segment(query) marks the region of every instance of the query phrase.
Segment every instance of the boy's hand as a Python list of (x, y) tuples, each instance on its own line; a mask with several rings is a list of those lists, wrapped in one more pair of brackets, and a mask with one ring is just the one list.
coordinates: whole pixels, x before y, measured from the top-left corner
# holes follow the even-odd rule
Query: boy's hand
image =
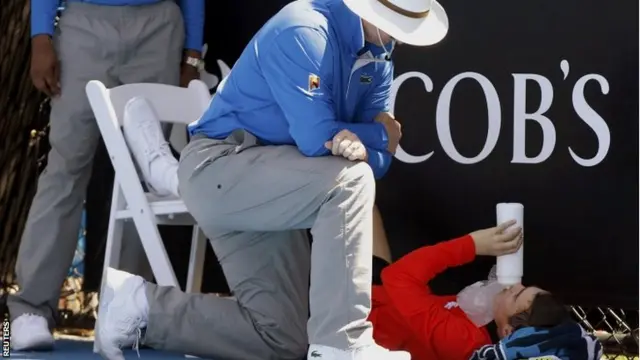
[(474, 241), (476, 251), (476, 255), (482, 255), (499, 256), (516, 252), (522, 244), (523, 238), (522, 229), (518, 227), (509, 228), (516, 224), (516, 220), (511, 220), (496, 227), (475, 231), (470, 234)]

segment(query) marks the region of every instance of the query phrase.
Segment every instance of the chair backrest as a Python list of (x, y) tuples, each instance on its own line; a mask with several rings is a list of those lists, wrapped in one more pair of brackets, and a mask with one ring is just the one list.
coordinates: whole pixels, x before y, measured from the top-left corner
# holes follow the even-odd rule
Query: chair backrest
[(106, 88), (102, 82), (94, 80), (86, 84), (86, 93), (115, 171), (117, 181), (127, 201), (143, 208), (145, 212), (150, 213), (150, 209), (144, 193), (128, 147), (120, 128), (126, 103), (131, 99), (137, 96), (142, 96), (149, 101), (162, 121), (177, 123), (189, 123), (199, 118), (208, 107), (211, 97), (205, 84), (199, 80), (195, 80), (190, 83), (188, 88), (157, 84), (129, 84), (110, 89)]
[[(200, 118), (210, 103), (211, 95), (205, 83), (199, 80), (194, 80), (185, 88), (163, 84), (141, 83), (123, 85), (110, 89), (105, 89), (119, 123), (122, 124), (125, 105), (131, 99), (137, 96), (145, 97), (149, 101), (156, 111), (162, 122), (178, 123), (187, 124)], [(87, 85), (87, 91), (95, 84), (99, 83), (91, 81)]]

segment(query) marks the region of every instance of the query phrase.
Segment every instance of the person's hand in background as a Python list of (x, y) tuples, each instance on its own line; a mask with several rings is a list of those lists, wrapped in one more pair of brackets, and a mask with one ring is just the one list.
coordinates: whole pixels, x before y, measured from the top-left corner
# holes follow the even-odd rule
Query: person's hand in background
[(476, 255), (482, 255), (499, 256), (516, 252), (522, 244), (523, 237), (521, 228), (517, 227), (509, 228), (517, 223), (514, 219), (494, 227), (475, 231), (470, 234), (474, 242), (476, 251)]
[(374, 120), (384, 125), (387, 133), (388, 139), (388, 151), (394, 155), (396, 151), (400, 140), (402, 136), (401, 128), (401, 124), (388, 112), (384, 112), (378, 114)]
[(51, 97), (57, 96), (60, 92), (60, 65), (50, 36), (45, 34), (33, 36), (31, 43), (31, 54), (30, 75), (33, 83), (36, 88)]
[(195, 66), (186, 63), (186, 59), (189, 58), (201, 59), (201, 55), (198, 51), (188, 50), (185, 53), (184, 60), (181, 65), (180, 82), (180, 87), (188, 87), (189, 83), (193, 80), (200, 79), (200, 73), (199, 69)]
[(325, 143), (326, 148), (332, 151), (332, 154), (336, 156), (342, 156), (352, 161), (367, 161), (367, 150), (360, 140), (357, 135), (347, 130), (343, 130), (334, 136), (333, 140)]

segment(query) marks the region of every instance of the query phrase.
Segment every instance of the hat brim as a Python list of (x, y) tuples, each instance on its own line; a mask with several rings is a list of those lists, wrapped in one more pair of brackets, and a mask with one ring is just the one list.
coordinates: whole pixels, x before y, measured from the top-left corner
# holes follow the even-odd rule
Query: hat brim
[(432, 6), (427, 16), (423, 18), (415, 19), (400, 14), (388, 8), (377, 0), (344, 0), (344, 2), (356, 15), (370, 23), (402, 43), (418, 46), (426, 46), (435, 44), (439, 42), (446, 36), (449, 26), (447, 14), (441, 4), (434, 0), (432, 2)]

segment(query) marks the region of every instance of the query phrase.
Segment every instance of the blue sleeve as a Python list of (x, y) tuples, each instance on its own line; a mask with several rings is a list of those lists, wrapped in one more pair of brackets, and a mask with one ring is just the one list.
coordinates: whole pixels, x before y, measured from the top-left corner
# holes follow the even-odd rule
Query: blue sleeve
[[(370, 91), (366, 94), (363, 102), (364, 106), (363, 110), (360, 112), (358, 122), (372, 122), (379, 113), (384, 112), (390, 112), (390, 98), (393, 79), (393, 62), (375, 64), (378, 66), (383, 66), (380, 77)], [(386, 148), (378, 149), (367, 148), (368, 162), (373, 172), (376, 179), (382, 178), (387, 172), (390, 166), (393, 157), (391, 153), (387, 151)]]
[(46, 34), (51, 36), (54, 32), (54, 23), (58, 7), (59, 7), (59, 0), (31, 0), (31, 36), (33, 37), (37, 35)]
[(386, 150), (378, 150), (367, 147), (367, 155), (368, 157), (367, 162), (371, 168), (375, 178), (378, 179), (382, 178), (387, 172), (390, 166), (392, 159), (392, 155)]
[[(328, 154), (329, 150), (324, 147), (325, 142), (330, 141), (339, 131), (346, 129), (357, 135), (365, 145), (375, 148), (387, 148), (387, 135), (384, 126), (378, 123), (353, 123), (338, 121), (331, 96), (332, 81), (333, 51), (325, 36), (315, 29), (304, 27), (285, 29), (272, 41), (258, 49), (259, 61), (263, 75), (270, 87), (273, 96), (283, 112), (289, 125), (289, 132), (301, 152), (307, 156), (320, 156)], [(312, 80), (318, 80), (314, 85)]]
[(376, 63), (375, 66), (379, 66), (383, 68), (379, 71), (380, 75), (376, 75), (375, 82), (371, 88), (366, 94), (362, 102), (362, 109), (358, 113), (358, 122), (372, 122), (377, 115), (382, 112), (391, 112), (391, 107), (390, 101), (391, 95), (391, 91), (393, 80), (393, 73), (394, 69), (393, 64), (391, 61), (383, 63)]
[(184, 48), (187, 50), (192, 50), (201, 52), (203, 47), (204, 37), (205, 7), (205, 0), (180, 0), (180, 5), (183, 16), (185, 29), (185, 43)]

